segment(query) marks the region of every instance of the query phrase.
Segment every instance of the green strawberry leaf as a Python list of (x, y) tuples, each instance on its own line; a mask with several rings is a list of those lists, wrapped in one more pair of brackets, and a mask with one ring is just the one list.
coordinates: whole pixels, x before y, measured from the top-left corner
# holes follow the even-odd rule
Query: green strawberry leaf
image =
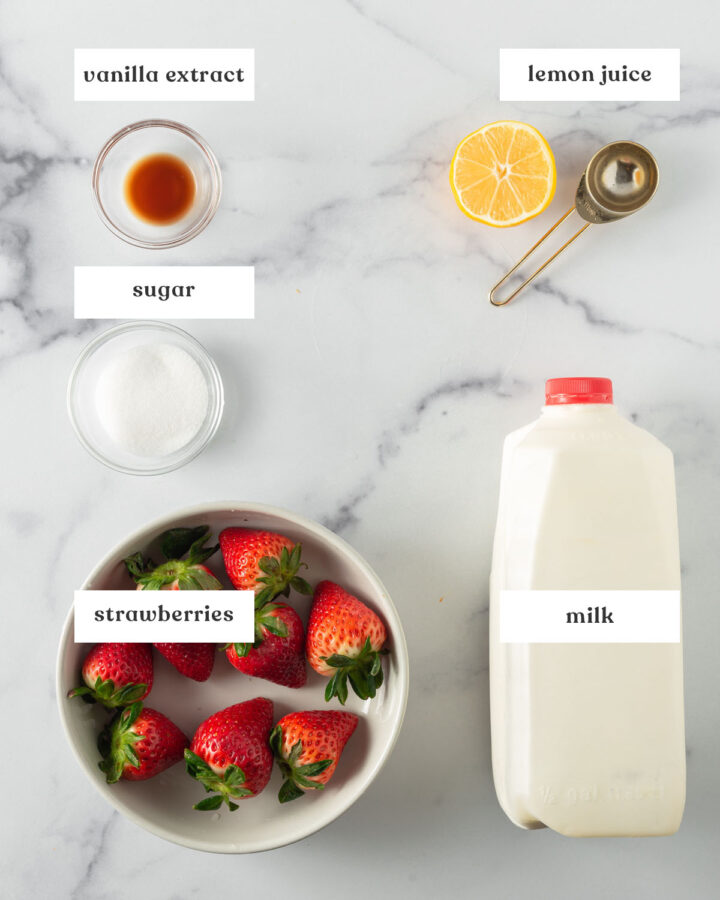
[(219, 543), (211, 547), (205, 547), (205, 539), (204, 535), (192, 544), (187, 554), (186, 562), (190, 565), (197, 565), (205, 561), (219, 550)]
[(341, 668), (336, 671), (329, 681), (325, 691), (325, 699), (328, 703), (333, 697), (337, 697), (340, 703), (344, 705), (347, 699), (348, 693), (347, 681), (348, 679), (348, 668)]
[(277, 595), (272, 586), (264, 588), (256, 594), (254, 604), (255, 610), (259, 610), (274, 600)]
[(328, 666), (336, 669), (326, 687), (325, 698), (328, 702), (335, 696), (344, 706), (348, 692), (348, 679), (355, 694), (363, 700), (374, 698), (383, 682), (382, 657), (390, 652), (386, 649), (374, 650), (368, 636), (357, 655), (353, 657), (342, 654), (333, 654), (328, 657), (321, 657)]
[[(275, 557), (262, 557), (258, 563), (258, 568), (268, 575), (275, 575), (279, 573), (281, 569), (281, 564), (279, 559)], [(268, 582), (270, 579), (257, 578), (258, 581)], [(283, 548), (283, 553), (285, 553), (285, 548)]]
[(92, 688), (84, 685), (73, 689), (67, 693), (68, 698), (79, 696), (87, 702), (99, 702), (109, 709), (113, 709), (119, 707), (128, 706), (141, 698), (147, 692), (147, 683), (127, 683), (116, 690), (114, 682), (110, 679), (104, 681), (98, 676)]
[(212, 776), (215, 774), (208, 764), (199, 756), (190, 750), (186, 748), (184, 752), (184, 757), (188, 774), (197, 779), (202, 775)]
[(335, 672), (330, 678), (326, 687), (324, 695), (327, 703), (335, 696), (337, 688), (338, 672)]
[(311, 593), (310, 585), (298, 575), (299, 569), (308, 567), (301, 560), (302, 547), (298, 542), (289, 553), (287, 548), (283, 547), (279, 557), (262, 557), (258, 562), (258, 567), (264, 574), (256, 579), (257, 584), (261, 586), (256, 596), (256, 610), (269, 603), (281, 595), (289, 596), (291, 587), (301, 593)]
[(233, 788), (242, 784), (245, 782), (245, 776), (243, 771), (237, 766), (231, 764), (227, 768), (224, 774), (224, 779), (225, 783), (228, 788)]
[(137, 684), (130, 683), (124, 686), (114, 693), (114, 705), (123, 706), (130, 704), (142, 697), (147, 689), (147, 685), (143, 683)]
[(292, 745), (290, 752), (287, 758), (288, 765), (291, 767), (294, 767), (299, 759), (302, 752), (302, 741), (298, 741)]
[(124, 759), (125, 763), (133, 767), (138, 768), (140, 767), (140, 760), (137, 753), (132, 746), (129, 744), (123, 748), (124, 752)]
[(275, 616), (268, 615), (265, 615), (258, 617), (257, 622), (260, 626), (272, 634), (281, 637), (286, 637), (288, 634), (288, 628), (286, 623), (281, 619)]
[(91, 695), (89, 699), (91, 702), (95, 702), (95, 699), (93, 695), (93, 690), (87, 686), (83, 685), (69, 690), (67, 693), (67, 698), (72, 698), (78, 696), (85, 698), (89, 695)]
[(309, 583), (304, 579), (298, 576), (294, 576), (290, 581), (290, 587), (297, 592), (306, 595), (312, 594), (312, 589)]
[(123, 560), (129, 574), (136, 580), (143, 575), (150, 569), (155, 567), (151, 560), (146, 560), (139, 551)]
[(242, 786), (246, 780), (245, 775), (240, 767), (230, 764), (222, 775), (218, 775), (201, 757), (190, 750), (186, 748), (184, 755), (187, 773), (202, 784), (207, 793), (215, 793), (215, 796), (208, 798), (193, 807), (197, 810), (218, 809), (224, 801), (232, 812), (239, 807), (231, 799), (252, 796), (252, 791)]
[(220, 581), (199, 566), (219, 549), (219, 544), (210, 547), (205, 546), (210, 530), (209, 526), (202, 525), (192, 528), (183, 527), (171, 529), (161, 534), (159, 538), (163, 555), (167, 560), (158, 566), (138, 552), (128, 557), (124, 561), (128, 572), (143, 590), (159, 590), (172, 584), (177, 580), (179, 589), (190, 590), (217, 590), (222, 588)]
[(269, 743), (272, 751), (282, 775), (285, 780), (278, 795), (278, 800), (282, 803), (295, 799), (304, 793), (303, 789), (323, 789), (325, 785), (312, 780), (332, 765), (333, 759), (328, 759), (300, 765), (299, 761), (302, 754), (302, 742), (298, 741), (294, 743), (287, 754), (283, 755), (283, 736), (281, 726), (277, 724), (270, 734)]
[(338, 675), (337, 690), (336, 696), (341, 704), (345, 706), (348, 694), (348, 685), (347, 687), (348, 674), (346, 670), (341, 670)]
[(278, 799), (280, 803), (284, 803), (289, 802), (302, 796), (304, 792), (291, 780), (289, 779), (282, 784), (278, 794)]
[(276, 725), (272, 730), (269, 737), (269, 745), (275, 757), (280, 755), (283, 737), (282, 730), (280, 725)]
[(337, 654), (332, 654), (331, 656), (323, 659), (328, 665), (334, 668), (340, 668), (353, 665), (355, 661), (353, 658), (345, 655)]
[(292, 775), (292, 779), (297, 786), (303, 789), (308, 790), (322, 787), (318, 783), (306, 777), (295, 770)]
[(215, 795), (207, 797), (197, 803), (193, 807), (195, 810), (206, 811), (219, 809), (222, 805), (223, 799), (220, 794), (215, 794)]
[(221, 590), (222, 586), (218, 579), (212, 573), (197, 565), (191, 565), (183, 571), (178, 574), (178, 588), (181, 590)]
[(134, 745), (145, 740), (145, 736), (134, 733), (132, 727), (142, 711), (142, 703), (136, 702), (129, 707), (124, 709), (112, 720), (98, 739), (98, 747), (104, 758), (98, 764), (101, 771), (105, 772), (107, 784), (113, 784), (120, 780), (126, 767), (140, 768), (141, 762)]
[(364, 670), (358, 667), (348, 669), (348, 676), (352, 687), (357, 696), (362, 697), (369, 697), (375, 695), (374, 682)]
[(167, 560), (179, 559), (185, 555), (197, 541), (205, 539), (210, 532), (210, 528), (207, 524), (194, 527), (179, 527), (167, 530), (160, 535), (159, 540), (162, 553)]
[(295, 768), (296, 773), (305, 776), (309, 778), (320, 774), (332, 765), (333, 759), (326, 759)]

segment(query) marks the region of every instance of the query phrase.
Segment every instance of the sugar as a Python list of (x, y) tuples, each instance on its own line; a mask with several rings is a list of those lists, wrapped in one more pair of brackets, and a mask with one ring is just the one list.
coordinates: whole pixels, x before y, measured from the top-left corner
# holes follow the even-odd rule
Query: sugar
[(166, 343), (142, 345), (119, 352), (108, 363), (97, 379), (96, 400), (98, 419), (110, 438), (128, 453), (143, 457), (164, 457), (184, 447), (195, 437), (202, 426), (208, 410), (208, 389), (203, 373), (191, 355), (180, 347)]

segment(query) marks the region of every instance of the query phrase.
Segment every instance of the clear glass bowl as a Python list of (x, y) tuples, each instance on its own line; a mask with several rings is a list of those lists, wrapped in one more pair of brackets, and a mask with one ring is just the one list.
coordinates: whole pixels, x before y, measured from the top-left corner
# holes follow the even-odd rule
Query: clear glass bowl
[[(68, 410), (71, 422), (79, 440), (90, 454), (109, 467), (126, 474), (145, 475), (162, 474), (183, 466), (199, 455), (215, 434), (221, 421), (224, 402), (223, 384), (217, 366), (202, 345), (183, 330), (167, 323), (150, 321), (120, 324), (100, 334), (88, 344), (77, 359), (69, 380), (67, 396)], [(186, 351), (198, 365), (205, 379), (208, 395), (207, 413), (199, 430), (187, 444), (167, 455), (155, 457), (135, 455), (117, 444), (105, 430), (97, 410), (96, 395), (98, 379), (107, 364), (120, 352), (147, 344), (172, 344)]]
[[(170, 120), (150, 119), (132, 124), (120, 130), (110, 138), (98, 155), (92, 173), (93, 193), (97, 210), (103, 222), (116, 236), (133, 245), (150, 249), (170, 248), (187, 242), (200, 233), (212, 219), (219, 205), (222, 181), (219, 165), (214, 153), (201, 136), (187, 126)], [(194, 201), (188, 212), (179, 221), (166, 225), (151, 224), (137, 217), (128, 206), (124, 196), (124, 184), (127, 173), (138, 160), (155, 153), (170, 153), (182, 159), (192, 171), (196, 187)]]

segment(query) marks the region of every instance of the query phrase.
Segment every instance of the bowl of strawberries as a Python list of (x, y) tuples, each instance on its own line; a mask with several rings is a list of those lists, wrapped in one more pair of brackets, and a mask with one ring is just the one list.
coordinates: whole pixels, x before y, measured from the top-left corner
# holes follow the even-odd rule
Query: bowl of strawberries
[(138, 643), (75, 644), (72, 608), (65, 623), (58, 654), (57, 685), (60, 714), (70, 745), (86, 774), (104, 797), (132, 821), (161, 837), (193, 849), (225, 853), (255, 852), (283, 846), (315, 833), (347, 810), (368, 788), (391, 753), (401, 727), (407, 699), (409, 670), (406, 643), (397, 611), (375, 572), (349, 544), (321, 525), (290, 512), (258, 504), (214, 503), (183, 510), (143, 527), (109, 552), (85, 580), (84, 590), (241, 590), (254, 592), (254, 641), (242, 644)]

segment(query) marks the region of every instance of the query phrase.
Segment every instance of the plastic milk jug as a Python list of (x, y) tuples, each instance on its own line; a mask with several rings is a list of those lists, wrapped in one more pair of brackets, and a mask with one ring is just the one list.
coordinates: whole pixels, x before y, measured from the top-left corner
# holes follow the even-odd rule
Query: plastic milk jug
[(673, 459), (670, 451), (656, 439), (621, 416), (613, 404), (611, 380), (601, 378), (566, 378), (547, 381), (545, 406), (538, 421), (509, 435), (505, 440), (490, 590), (490, 676), (493, 773), (498, 800), (511, 821), (524, 828), (548, 827), (568, 836), (633, 836), (673, 834), (679, 827), (685, 800), (685, 763), (679, 557)]

